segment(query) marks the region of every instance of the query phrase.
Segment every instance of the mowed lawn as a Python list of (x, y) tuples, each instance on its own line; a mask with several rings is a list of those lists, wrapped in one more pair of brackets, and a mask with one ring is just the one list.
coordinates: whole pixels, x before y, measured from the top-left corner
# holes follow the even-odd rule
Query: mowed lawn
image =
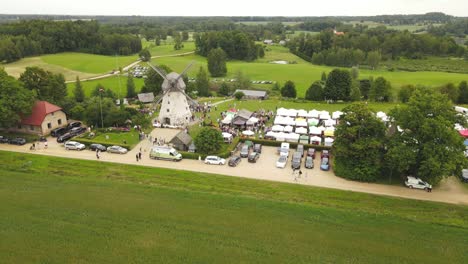
[[(82, 81), (81, 83), (84, 90), (86, 96), (90, 96), (92, 92), (99, 83), (106, 88), (111, 89), (117, 96), (120, 92), (124, 98), (126, 97), (127, 89), (127, 76), (117, 76), (113, 75), (113, 76), (106, 78), (96, 80), (88, 81)], [(137, 92), (139, 92), (144, 84), (144, 80), (141, 78), (133, 78)], [(75, 83), (67, 83), (67, 89), (69, 94), (72, 95), (75, 87)]]
[(0, 167), (0, 234), (0, 258), (2, 263), (304, 263), (468, 263), (468, 208), (464, 206), (409, 200), (327, 189), (190, 172), (88, 161), (47, 157), (38, 155), (0, 152), (0, 157), (4, 165)]

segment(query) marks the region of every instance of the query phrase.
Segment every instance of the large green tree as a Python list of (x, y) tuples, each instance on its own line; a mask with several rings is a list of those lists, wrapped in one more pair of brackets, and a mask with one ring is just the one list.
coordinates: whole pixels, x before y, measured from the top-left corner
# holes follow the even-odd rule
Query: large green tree
[(21, 116), (26, 116), (30, 115), (35, 99), (34, 93), (24, 87), (21, 83), (14, 78), (8, 75), (4, 70), (5, 69), (0, 68), (0, 127), (5, 128), (13, 127), (21, 120)]
[(361, 103), (355, 103), (343, 109), (343, 114), (337, 127), (335, 133), (336, 139), (333, 145), (334, 161), (334, 170), (336, 175), (353, 180), (366, 181), (375, 181), (380, 177), (382, 165), (382, 156), (385, 139), (385, 126), (365, 104)]
[(207, 73), (205, 69), (201, 66), (200, 65), (199, 72), (197, 73), (196, 80), (196, 85), (198, 93), (198, 96), (208, 96), (210, 95), (209, 88), (209, 81)]
[(140, 57), (142, 61), (147, 62), (151, 60), (151, 55), (150, 51), (146, 48), (144, 49), (142, 49), (139, 53), (139, 57)]
[(209, 53), (207, 59), (208, 65), (208, 69), (212, 77), (216, 77), (225, 76), (227, 72), (226, 61), (227, 57), (225, 51), (220, 48), (215, 48), (217, 49), (212, 49)]
[(215, 154), (219, 152), (223, 143), (223, 139), (222, 135), (220, 131), (214, 128), (210, 127), (203, 127), (195, 138), (194, 143), (197, 149), (197, 152), (199, 152), (203, 154)]
[(407, 103), (414, 92), (414, 90), (417, 88), (413, 85), (403, 85), (398, 92), (398, 97), (399, 101), (403, 103)]
[(218, 94), (224, 96), (228, 96), (230, 93), (230, 87), (228, 83), (224, 82), (222, 82), (219, 88)]
[(19, 80), (24, 83), (24, 87), (35, 92), (38, 100), (43, 100), (60, 105), (63, 101), (67, 94), (67, 90), (64, 76), (61, 74), (54, 74), (50, 72), (46, 71), (41, 68), (37, 67), (27, 67), (25, 71), (21, 74)]
[(351, 88), (352, 80), (350, 72), (346, 70), (334, 69), (328, 75), (324, 90), (324, 96), (326, 100), (334, 100), (332, 101), (341, 100), (348, 100), (349, 98)]
[(439, 86), (439, 90), (442, 94), (446, 94), (449, 99), (454, 103), (455, 103), (458, 101), (459, 95), (459, 90), (457, 86), (456, 86), (452, 83), (448, 83), (444, 85), (440, 87)]
[(395, 132), (391, 138), (386, 157), (388, 167), (394, 169), (394, 175), (406, 176), (407, 175), (413, 175), (434, 184), (438, 183), (442, 179), (447, 176), (458, 174), (465, 163), (463, 139), (454, 128), (455, 123), (460, 123), (465, 126), (467, 122), (457, 115), (450, 100), (444, 95), (427, 88), (417, 87), (408, 103), (391, 111), (390, 116), (393, 121), (392, 126), (400, 128), (402, 132), (398, 130), (394, 129)]
[(375, 69), (379, 66), (381, 59), (381, 54), (377, 51), (372, 51), (368, 53), (366, 61), (369, 66), (373, 68), (371, 69)]
[[(156, 96), (161, 93), (161, 87), (164, 80), (159, 74), (152, 69), (150, 68), (147, 72), (147, 78), (144, 79), (144, 86), (142, 87), (141, 92), (144, 93), (153, 92)], [(172, 72), (172, 71), (168, 66), (164, 65), (159, 65), (158, 67), (168, 73)]]
[(136, 92), (135, 84), (133, 78), (134, 77), (130, 74), (129, 73), (127, 80), (126, 86), (127, 90), (127, 93), (126, 97), (128, 98), (132, 98), (136, 97), (137, 93)]
[(281, 89), (281, 96), (291, 98), (296, 98), (297, 93), (296, 90), (294, 82), (293, 82), (289, 80), (287, 81), (286, 81), (284, 85)]
[(379, 77), (373, 81), (369, 94), (369, 98), (374, 101), (379, 102), (387, 102), (391, 100), (391, 94), (392, 94), (391, 90), (392, 88), (391, 83), (384, 78), (383, 77)]
[(323, 82), (321, 81), (315, 81), (308, 89), (306, 92), (305, 99), (308, 100), (317, 101), (321, 101), (324, 99), (323, 94)]
[(74, 97), (76, 102), (80, 102), (78, 103), (84, 102), (85, 98), (85, 94), (83, 88), (81, 84), (81, 82), (78, 76), (76, 78), (75, 86), (73, 91)]
[(464, 104), (468, 104), (468, 86), (467, 81), (461, 81), (458, 87), (459, 89), (459, 94), (458, 103)]

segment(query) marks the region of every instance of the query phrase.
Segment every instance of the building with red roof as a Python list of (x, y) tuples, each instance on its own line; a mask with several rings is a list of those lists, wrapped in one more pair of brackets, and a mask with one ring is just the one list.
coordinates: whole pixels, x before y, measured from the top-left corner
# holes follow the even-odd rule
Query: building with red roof
[(68, 124), (66, 114), (63, 112), (61, 107), (57, 106), (46, 101), (36, 101), (34, 105), (30, 116), (23, 117), (19, 124), (15, 129), (10, 129), (18, 132), (25, 133), (43, 135), (49, 134), (52, 130), (56, 128), (65, 126)]

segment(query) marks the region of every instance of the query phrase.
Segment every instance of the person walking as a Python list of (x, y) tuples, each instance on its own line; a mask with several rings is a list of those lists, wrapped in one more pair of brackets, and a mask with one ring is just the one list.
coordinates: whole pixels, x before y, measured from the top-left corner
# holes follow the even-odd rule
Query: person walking
[(139, 160), (143, 159), (142, 158), (141, 147), (140, 149), (140, 153), (139, 151), (138, 156)]
[(139, 159), (139, 156), (137, 152), (136, 156), (136, 160), (138, 163)]
[(96, 157), (99, 161), (100, 158), (99, 149), (96, 149)]
[(303, 171), (299, 170), (299, 176), (297, 177), (301, 178), (302, 174), (302, 172)]

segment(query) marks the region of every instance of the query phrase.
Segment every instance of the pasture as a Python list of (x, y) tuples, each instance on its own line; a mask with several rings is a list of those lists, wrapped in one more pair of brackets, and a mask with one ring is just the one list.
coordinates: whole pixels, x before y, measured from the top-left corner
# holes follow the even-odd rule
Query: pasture
[(468, 208), (461, 206), (396, 198), (328, 189), (167, 169), (50, 157), (40, 155), (0, 152), (4, 166), (0, 167), (0, 222), (2, 237), (0, 241), (0, 258), (3, 263), (129, 263), (148, 262), (157, 263), (310, 263), (468, 263), (466, 247), (468, 232)]
[[(125, 97), (127, 89), (126, 86), (127, 80), (127, 76), (120, 76), (113, 75), (113, 76), (106, 78), (96, 80), (86, 81), (81, 81), (82, 86), (84, 90), (86, 96), (90, 96), (92, 92), (98, 84), (102, 85), (106, 88), (111, 89), (117, 96), (120, 93)], [(144, 80), (141, 78), (133, 78), (137, 92), (139, 92), (144, 84)], [(68, 94), (71, 95), (73, 94), (73, 90), (75, 86), (75, 83), (67, 83)]]

